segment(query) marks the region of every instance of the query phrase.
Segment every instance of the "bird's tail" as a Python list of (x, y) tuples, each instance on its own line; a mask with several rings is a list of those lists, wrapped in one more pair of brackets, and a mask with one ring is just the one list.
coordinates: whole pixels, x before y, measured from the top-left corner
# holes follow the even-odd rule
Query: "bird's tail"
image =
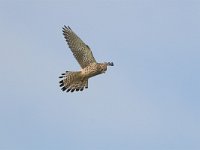
[(88, 88), (88, 79), (83, 80), (81, 74), (81, 72), (80, 71), (74, 72), (70, 71), (66, 71), (66, 72), (62, 74), (59, 78), (63, 79), (59, 82), (60, 84), (60, 86), (62, 90), (67, 92), (72, 91), (70, 92), (79, 91), (83, 91), (84, 88)]

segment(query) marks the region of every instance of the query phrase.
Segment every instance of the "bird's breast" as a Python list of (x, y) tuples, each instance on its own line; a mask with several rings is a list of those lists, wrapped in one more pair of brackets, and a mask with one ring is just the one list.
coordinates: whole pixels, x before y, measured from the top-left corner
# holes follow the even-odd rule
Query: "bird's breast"
[(97, 65), (93, 64), (90, 65), (81, 70), (82, 75), (86, 78), (89, 78), (94, 76), (100, 74), (98, 70), (98, 69)]

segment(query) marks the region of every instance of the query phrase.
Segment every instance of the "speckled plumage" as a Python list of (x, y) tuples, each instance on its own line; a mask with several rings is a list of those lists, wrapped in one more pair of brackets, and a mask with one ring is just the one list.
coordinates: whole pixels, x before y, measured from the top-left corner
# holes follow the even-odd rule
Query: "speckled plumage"
[(72, 30), (68, 25), (68, 27), (64, 26), (63, 29), (63, 34), (74, 56), (80, 65), (82, 69), (79, 71), (67, 71), (60, 76), (61, 77), (58, 77), (63, 79), (58, 83), (60, 83), (60, 87), (62, 87), (62, 90), (65, 91), (69, 92), (70, 91), (72, 92), (77, 91), (81, 91), (85, 88), (88, 88), (88, 80), (89, 78), (97, 75), (103, 73), (105, 73), (107, 69), (107, 66), (113, 66), (113, 63), (111, 62), (101, 63), (97, 63), (94, 57), (93, 56), (92, 52), (88, 45), (85, 44)]

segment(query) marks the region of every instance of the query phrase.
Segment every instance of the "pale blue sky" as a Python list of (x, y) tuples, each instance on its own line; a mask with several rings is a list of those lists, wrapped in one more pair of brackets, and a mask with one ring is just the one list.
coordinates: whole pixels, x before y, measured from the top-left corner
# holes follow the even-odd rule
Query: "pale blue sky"
[[(75, 0), (35, 0), (0, 0), (0, 66), (1, 70), (0, 87), (0, 150), (94, 150), (200, 150), (200, 0), (114, 0), (83, 1)], [(96, 59), (100, 62), (113, 61), (115, 65), (105, 73), (89, 80), (89, 89), (82, 92), (74, 93), (66, 93), (61, 91), (58, 82), (58, 76), (66, 70), (79, 70), (79, 66), (68, 47), (62, 35), (62, 25), (69, 25), (91, 48)]]

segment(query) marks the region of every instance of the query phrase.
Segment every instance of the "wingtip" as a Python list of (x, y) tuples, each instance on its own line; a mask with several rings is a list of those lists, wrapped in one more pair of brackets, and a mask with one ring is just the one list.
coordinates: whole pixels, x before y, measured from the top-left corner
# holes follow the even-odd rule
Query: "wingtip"
[(70, 27), (70, 26), (63, 25), (65, 26), (61, 28), (64, 30), (69, 29), (67, 30), (72, 30)]

